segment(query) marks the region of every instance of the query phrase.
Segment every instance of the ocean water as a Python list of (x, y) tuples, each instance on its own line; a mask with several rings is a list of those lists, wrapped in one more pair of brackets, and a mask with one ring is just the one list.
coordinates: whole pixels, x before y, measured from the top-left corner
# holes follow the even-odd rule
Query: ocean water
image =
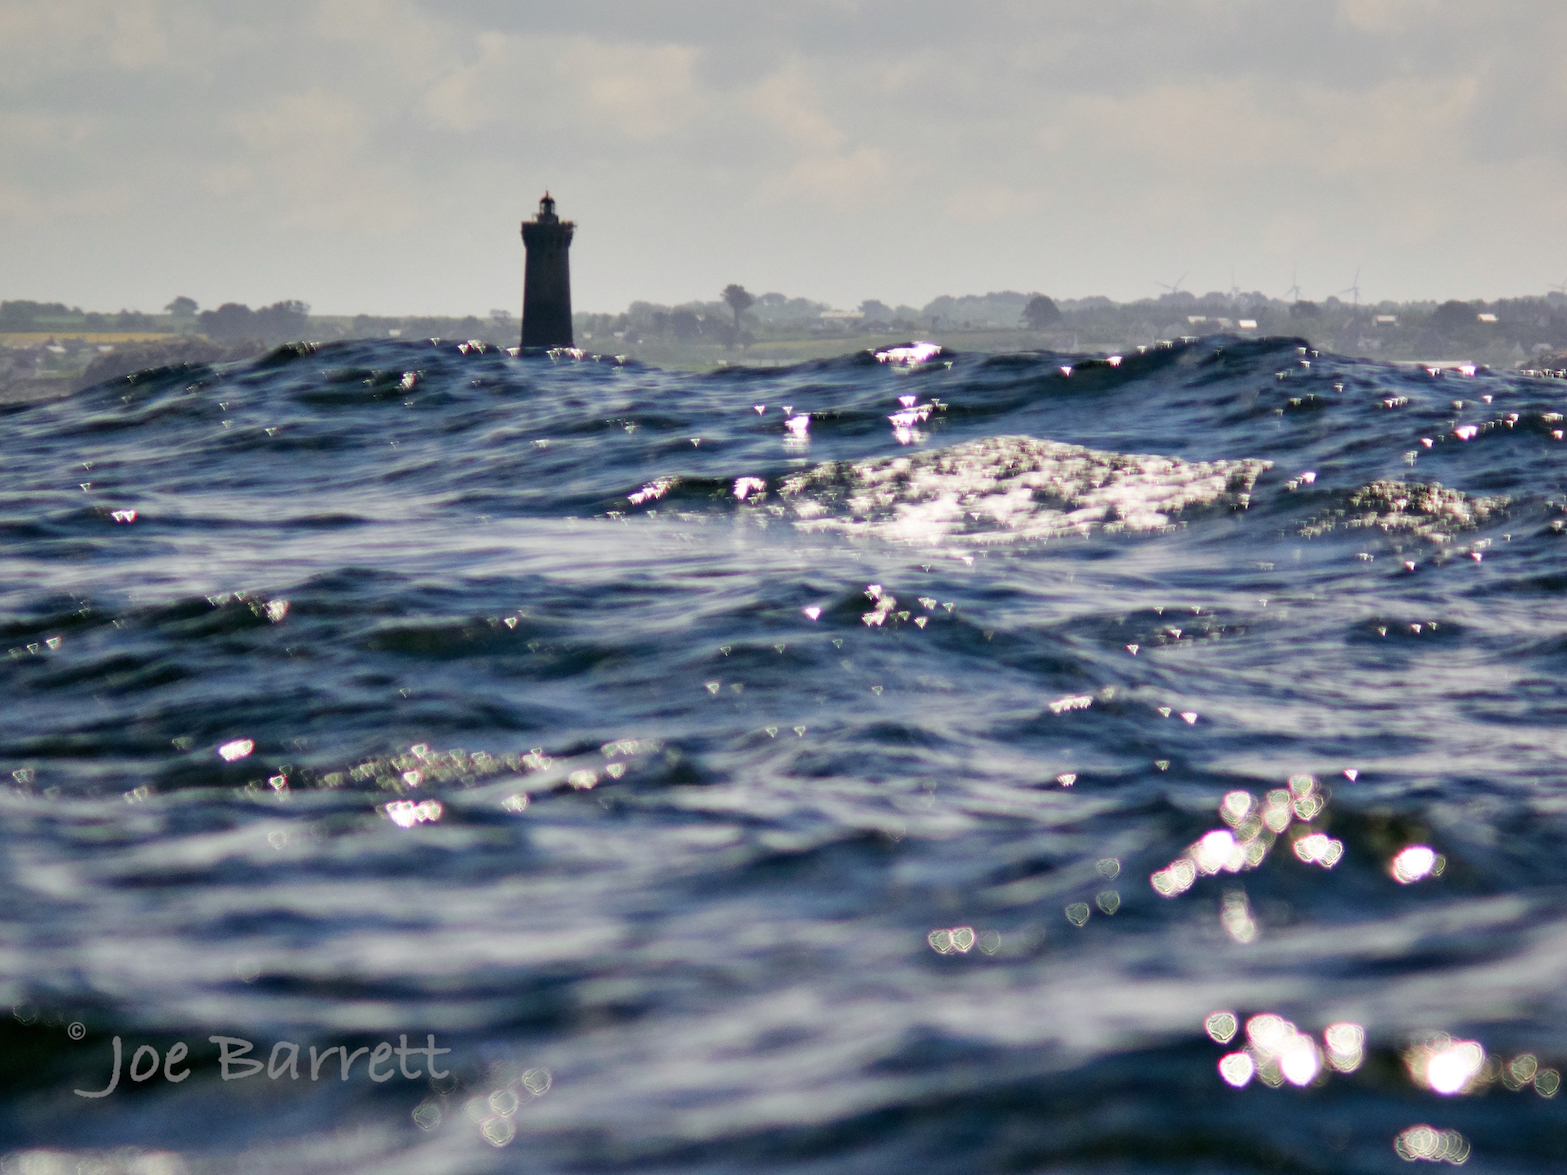
[(53, 1172), (1389, 1172), (1459, 1163), (1478, 1172), (1541, 1172), (1567, 1156), (1567, 855), (1567, 552), (1562, 383), (1502, 373), (1396, 367), (1316, 353), (1307, 341), (1217, 338), (1110, 359), (921, 352), (701, 375), (439, 342), (382, 341), (287, 349), (251, 363), (154, 371), (6, 415), (0, 488), (0, 1005), (0, 1171)]

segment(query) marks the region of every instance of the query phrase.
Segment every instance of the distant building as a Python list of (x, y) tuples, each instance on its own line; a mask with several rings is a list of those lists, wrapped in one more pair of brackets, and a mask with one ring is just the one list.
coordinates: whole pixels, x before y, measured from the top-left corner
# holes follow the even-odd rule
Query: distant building
[(1498, 322), (1498, 317), (1493, 313), (1480, 313), (1476, 315), (1478, 322), (1494, 324)]
[(1376, 315), (1373, 320), (1376, 326), (1395, 326), (1399, 323), (1396, 315)]
[(573, 346), (569, 264), (569, 249), (575, 229), (574, 223), (558, 220), (553, 199), (547, 191), (541, 201), (536, 219), (522, 222), (521, 233), (526, 252), (525, 282), (520, 346), (548, 348)]

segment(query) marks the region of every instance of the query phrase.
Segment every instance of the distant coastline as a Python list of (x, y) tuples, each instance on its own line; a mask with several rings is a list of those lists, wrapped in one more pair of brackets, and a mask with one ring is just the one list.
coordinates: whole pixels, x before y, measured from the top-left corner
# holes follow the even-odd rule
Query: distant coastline
[[(578, 346), (674, 369), (705, 370), (728, 366), (779, 366), (922, 338), (962, 351), (999, 352), (1041, 350), (1106, 353), (1206, 336), (1302, 336), (1325, 351), (1383, 361), (1473, 363), (1497, 369), (1567, 369), (1567, 297), (1560, 292), (1502, 300), (1351, 304), (1332, 296), (1321, 303), (1272, 299), (1260, 293), (1192, 295), (1183, 291), (1123, 304), (1101, 297), (1053, 300), (1041, 294), (1006, 291), (984, 295), (942, 296), (919, 308), (868, 300), (851, 310), (773, 292), (751, 298), (740, 312), (719, 298), (676, 305), (635, 302), (622, 313), (578, 313), (572, 318)], [(0, 302), (0, 405), (49, 399), (138, 370), (181, 363), (202, 364), (244, 359), (286, 341), (326, 342), (356, 338), (449, 338), (514, 347), (519, 323), (509, 311), (496, 310), (483, 317), (316, 315), (302, 302), (283, 302), (256, 310), (232, 302), (207, 312), (181, 297), (161, 314), (85, 312), (65, 305), (22, 301)]]

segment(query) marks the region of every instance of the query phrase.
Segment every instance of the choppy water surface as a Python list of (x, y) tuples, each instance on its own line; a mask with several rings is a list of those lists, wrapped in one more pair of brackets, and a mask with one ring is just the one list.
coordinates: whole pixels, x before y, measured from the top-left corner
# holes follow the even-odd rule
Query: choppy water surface
[[(1382, 1172), (1463, 1160), (1472, 1171), (1540, 1172), (1565, 1154), (1567, 732), (1562, 383), (1510, 375), (1401, 369), (1315, 354), (1294, 341), (1219, 340), (1099, 362), (1063, 356), (941, 356), (913, 369), (864, 357), (771, 371), (690, 375), (433, 343), (351, 343), (229, 367), (156, 372), (6, 416), (0, 504), (0, 795), (5, 1039), (0, 1137), (7, 1171), (327, 1171)], [(220, 1081), (213, 1035), (349, 1051), (435, 1033), (451, 1075), (371, 1082), (365, 1066)], [(189, 1046), (187, 1081), (126, 1077), (103, 1099), (115, 1036), (125, 1053)]]

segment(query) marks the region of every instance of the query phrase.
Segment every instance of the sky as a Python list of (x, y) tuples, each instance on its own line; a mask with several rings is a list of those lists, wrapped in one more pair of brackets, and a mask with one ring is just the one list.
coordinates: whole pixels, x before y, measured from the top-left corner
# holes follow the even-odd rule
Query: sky
[(462, 314), (521, 309), (520, 225), (547, 187), (578, 226), (571, 262), (578, 311), (713, 298), (730, 281), (852, 308), (865, 298), (919, 306), (935, 296), (1010, 289), (1134, 301), (1176, 283), (1196, 293), (1232, 288), (1319, 299), (1359, 284), (1361, 300), (1538, 295), (1567, 280), (1567, 5), (1550, 0), (779, 0), (766, 4), (692, 0), (0, 0), (0, 297), (155, 311), (179, 294), (209, 305), (303, 299), (319, 313)]

